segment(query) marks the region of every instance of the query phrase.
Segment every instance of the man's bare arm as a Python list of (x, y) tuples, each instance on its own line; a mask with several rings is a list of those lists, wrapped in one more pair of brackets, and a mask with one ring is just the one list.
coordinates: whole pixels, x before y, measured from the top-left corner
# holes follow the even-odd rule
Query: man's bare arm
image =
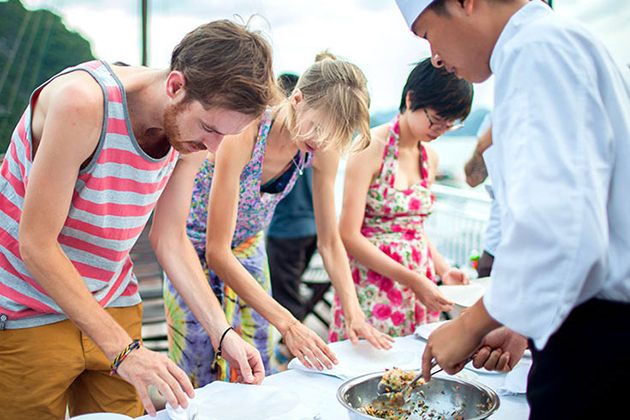
[[(77, 177), (81, 167), (96, 149), (101, 134), (103, 115), (103, 96), (99, 86), (90, 76), (83, 72), (60, 77), (47, 86), (40, 96), (34, 112), (33, 137), (39, 139), (26, 191), (19, 231), (19, 243), (21, 256), (31, 275), (73, 323), (95, 342), (109, 360), (113, 360), (132, 341), (132, 337), (103, 309), (89, 290), (81, 276), (58, 242), (58, 238), (68, 214)], [(156, 410), (149, 397), (148, 386), (154, 385), (168, 402), (175, 406), (187, 404), (185, 393), (190, 397), (194, 396), (193, 387), (185, 373), (164, 355), (141, 347), (127, 355), (117, 372), (125, 380), (135, 387), (148, 413), (154, 415)]]

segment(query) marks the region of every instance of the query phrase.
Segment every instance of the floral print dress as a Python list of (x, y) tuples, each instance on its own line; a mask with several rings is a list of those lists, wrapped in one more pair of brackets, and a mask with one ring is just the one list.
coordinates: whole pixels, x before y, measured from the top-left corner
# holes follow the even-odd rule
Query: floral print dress
[[(299, 170), (294, 170), (283, 191), (273, 194), (261, 193), (261, 179), (268, 134), (272, 126), (271, 108), (267, 108), (261, 120), (259, 132), (251, 159), (241, 173), (237, 221), (231, 247), (235, 256), (267, 293), (271, 295), (271, 285), (263, 232), (270, 222), (278, 202), (291, 191), (299, 175)], [(191, 208), (187, 222), (187, 233), (196, 250), (209, 282), (224, 309), (228, 321), (243, 338), (259, 350), (265, 367), (266, 374), (271, 374), (271, 356), (273, 348), (271, 324), (247, 304), (208, 267), (205, 259), (208, 204), (215, 163), (206, 159), (198, 171), (194, 184)], [(166, 276), (163, 293), (165, 303), (169, 345), (169, 357), (188, 374), (195, 388), (201, 387), (215, 380), (236, 381), (238, 375), (223, 358), (214, 364), (214, 350), (210, 339), (203, 327), (197, 320)], [(312, 165), (312, 154), (301, 153), (296, 165), (302, 168)]]
[[(423, 222), (430, 215), (435, 199), (428, 186), (428, 164), (426, 149), (421, 144), (421, 182), (406, 190), (399, 190), (394, 188), (398, 162), (399, 115), (391, 123), (380, 172), (373, 185), (369, 187), (366, 199), (366, 207), (361, 232), (370, 242), (391, 258), (410, 269), (423, 274), (430, 280), (435, 282), (435, 270), (424, 233)], [(392, 336), (403, 336), (412, 334), (417, 326), (429, 322), (436, 322), (439, 317), (439, 312), (428, 312), (416, 297), (411, 289), (368, 268), (349, 256), (352, 275), (360, 305), (369, 323), (379, 330)], [(329, 332), (329, 341), (333, 342), (346, 339), (343, 313), (339, 299), (335, 296), (332, 309), (333, 317)]]

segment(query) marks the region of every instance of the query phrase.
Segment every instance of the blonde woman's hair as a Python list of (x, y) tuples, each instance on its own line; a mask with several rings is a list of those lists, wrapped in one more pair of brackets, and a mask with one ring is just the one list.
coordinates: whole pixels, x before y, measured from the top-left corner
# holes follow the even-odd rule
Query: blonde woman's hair
[(323, 113), (325, 117), (316, 133), (301, 133), (297, 123), (296, 112), (287, 100), (280, 106), (286, 108), (289, 116), (287, 124), (289, 129), (292, 133), (299, 132), (306, 137), (315, 134), (326, 143), (325, 149), (334, 148), (342, 153), (348, 151), (352, 144), (352, 151), (359, 151), (367, 147), (370, 141), (370, 120), (369, 111), (370, 99), (367, 87), (367, 81), (362, 71), (355, 65), (346, 61), (338, 59), (326, 50), (316, 56), (316, 61), (300, 77), (295, 87), (301, 91), (307, 107)]

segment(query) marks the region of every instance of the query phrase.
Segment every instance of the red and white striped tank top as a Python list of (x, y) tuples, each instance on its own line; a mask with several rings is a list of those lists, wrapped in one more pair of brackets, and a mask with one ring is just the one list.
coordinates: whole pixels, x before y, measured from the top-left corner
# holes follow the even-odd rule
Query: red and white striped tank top
[[(131, 129), (125, 93), (121, 83), (105, 62), (91, 61), (65, 70), (54, 77), (73, 71), (86, 71), (100, 84), (105, 98), (103, 128), (96, 152), (88, 165), (79, 173), (67, 219), (58, 237), (59, 243), (82, 277), (96, 300), (104, 307), (125, 307), (140, 303), (137, 280), (133, 272), (129, 253), (142, 231), (174, 168), (178, 154), (173, 148), (161, 159), (153, 159), (141, 149)], [(67, 318), (58, 306), (32, 277), (21, 259), (18, 244), (18, 230), (26, 188), (33, 160), (31, 128), (32, 99), (14, 131), (0, 171), (0, 328), (24, 328), (50, 324)], [(51, 79), (35, 90), (34, 95), (52, 80)]]

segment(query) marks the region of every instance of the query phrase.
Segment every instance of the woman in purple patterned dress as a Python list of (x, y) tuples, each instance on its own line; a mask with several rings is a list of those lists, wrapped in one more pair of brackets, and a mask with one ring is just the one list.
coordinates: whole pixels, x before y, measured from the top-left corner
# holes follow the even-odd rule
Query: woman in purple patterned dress
[[(350, 158), (346, 170), (344, 200), (340, 223), (341, 236), (350, 255), (351, 270), (360, 304), (369, 322), (379, 330), (392, 336), (411, 335), (419, 324), (438, 321), (439, 311), (450, 311), (452, 303), (443, 296), (436, 285), (436, 274), (447, 284), (464, 284), (469, 281), (466, 273), (450, 266), (433, 246), (424, 231), (423, 223), (431, 211), (434, 199), (429, 187), (435, 178), (438, 156), (427, 144), (445, 132), (453, 129), (456, 121), (463, 121), (470, 111), (473, 92), (472, 85), (441, 68), (435, 68), (428, 59), (415, 66), (403, 90), (400, 112), (392, 122), (372, 129), (372, 142), (368, 148)], [(344, 310), (335, 297), (329, 341), (333, 342), (347, 338), (343, 328)]]
[[(340, 152), (348, 148), (356, 130), (365, 145), (369, 139), (369, 98), (363, 73), (354, 65), (325, 54), (302, 75), (290, 97), (275, 108), (269, 108), (265, 114), (241, 134), (225, 139), (217, 153), (208, 157), (198, 172), (192, 195), (192, 206), (187, 222), (187, 232), (208, 274), (208, 280), (223, 304), (228, 319), (237, 332), (260, 351), (267, 374), (271, 373), (270, 356), (273, 349), (272, 326), (277, 328), (289, 350), (307, 367), (330, 368), (337, 360), (324, 341), (272, 298), (266, 252), (263, 241), (263, 231), (269, 223), (279, 200), (290, 191), (305, 166), (313, 166), (313, 197), (318, 235), (318, 246), (331, 280), (338, 292), (344, 308), (353, 315), (347, 324), (347, 332), (355, 337), (362, 336), (378, 348), (389, 348), (391, 339), (366, 323), (353, 287), (347, 257), (338, 232), (334, 203), (334, 184)], [(169, 355), (189, 375), (196, 386), (202, 386), (216, 379), (233, 381), (238, 379), (222, 359), (214, 363), (214, 348), (206, 333), (167, 279), (164, 290), (170, 348)]]

